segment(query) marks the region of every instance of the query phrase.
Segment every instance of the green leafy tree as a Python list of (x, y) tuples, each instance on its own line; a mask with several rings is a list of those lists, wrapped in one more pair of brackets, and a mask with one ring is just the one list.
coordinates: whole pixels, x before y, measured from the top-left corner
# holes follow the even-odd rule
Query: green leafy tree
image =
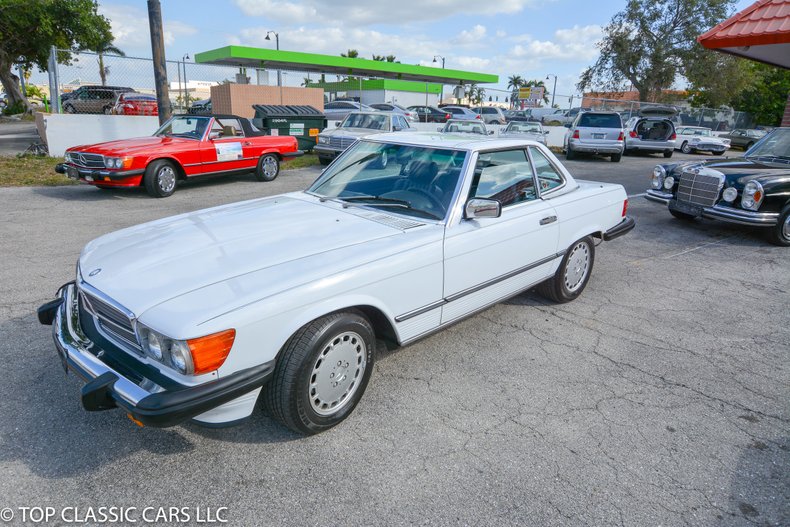
[(508, 77), (508, 81), (507, 88), (511, 89), (511, 101), (515, 107), (515, 103), (519, 98), (519, 88), (524, 84), (524, 79), (520, 75), (514, 74)]
[[(9, 104), (22, 105), (28, 112), (32, 109), (11, 71), (17, 64), (28, 70), (34, 65), (43, 70), (47, 70), (50, 47), (54, 45), (61, 50), (76, 49), (98, 49), (102, 42), (113, 42), (109, 20), (97, 13), (97, 3), (93, 0), (3, 0), (0, 4), (0, 81), (8, 96)], [(60, 51), (58, 58), (60, 63), (68, 63), (72, 57), (68, 51)]]
[(358, 50), (354, 49), (348, 49), (346, 53), (341, 53), (340, 55), (341, 57), (350, 58), (358, 58), (359, 55)]
[(730, 104), (734, 109), (751, 113), (757, 124), (776, 126), (780, 125), (790, 89), (790, 70), (774, 67), (760, 63), (743, 60), (753, 77), (753, 81), (749, 87), (734, 94)]
[(735, 0), (628, 0), (625, 9), (615, 15), (605, 29), (603, 39), (598, 44), (600, 54), (596, 63), (583, 72), (577, 87), (582, 91), (593, 88), (608, 91), (622, 91), (629, 82), (639, 93), (640, 101), (655, 101), (662, 91), (672, 86), (677, 77), (694, 71), (693, 63), (709, 52), (696, 43), (696, 37), (725, 19), (731, 10)]
[(372, 54), (372, 59), (375, 61), (385, 61), (385, 57), (381, 55)]
[(386, 62), (394, 63), (398, 63), (401, 61), (397, 61), (395, 55), (387, 55), (385, 58)]

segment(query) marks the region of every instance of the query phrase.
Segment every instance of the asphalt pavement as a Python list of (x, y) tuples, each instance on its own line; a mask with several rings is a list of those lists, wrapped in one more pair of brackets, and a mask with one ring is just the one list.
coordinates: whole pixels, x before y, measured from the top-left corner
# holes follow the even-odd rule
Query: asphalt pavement
[(259, 412), (240, 427), (216, 430), (189, 425), (166, 429), (138, 428), (119, 411), (88, 413), (80, 407), (78, 379), (65, 375), (55, 354), (49, 329), (36, 322), (35, 307), (52, 298), (58, 286), (73, 279), (75, 261), (83, 245), (96, 236), (133, 224), (204, 207), (303, 188), (318, 175), (317, 167), (284, 173), (273, 183), (258, 183), (251, 176), (206, 180), (182, 186), (171, 199), (151, 199), (142, 190), (104, 191), (84, 186), (0, 189), (0, 287), (0, 350), (5, 372), (0, 387), (0, 509), (11, 508), (11, 525), (19, 525), (23, 507), (77, 508), (118, 507), (188, 507), (190, 525), (216, 512), (231, 525), (360, 525), (701, 526), (790, 526), (790, 330), (788, 249), (770, 246), (754, 231), (710, 221), (680, 222), (662, 207), (641, 199), (653, 166), (664, 158), (639, 156), (612, 163), (599, 157), (566, 163), (576, 177), (623, 183), (631, 197), (629, 211), (638, 224), (629, 235), (598, 246), (591, 282), (579, 300), (556, 305), (531, 292), (514, 297), (425, 340), (379, 356), (366, 393), (352, 416), (338, 427), (314, 437), (298, 437)]

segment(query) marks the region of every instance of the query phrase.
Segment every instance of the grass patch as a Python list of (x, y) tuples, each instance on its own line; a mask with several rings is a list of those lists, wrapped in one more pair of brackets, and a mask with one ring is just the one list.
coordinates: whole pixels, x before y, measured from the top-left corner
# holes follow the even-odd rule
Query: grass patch
[(563, 152), (563, 148), (559, 146), (548, 146), (549, 150), (556, 154), (562, 154)]
[(293, 158), (288, 161), (282, 162), (282, 170), (297, 169), (304, 168), (320, 164), (318, 157), (315, 153), (307, 153), (301, 157)]
[(50, 186), (71, 185), (77, 183), (65, 175), (55, 173), (54, 168), (56, 164), (63, 162), (63, 158), (43, 156), (23, 155), (25, 156), (0, 156), (0, 187), (41, 186)]

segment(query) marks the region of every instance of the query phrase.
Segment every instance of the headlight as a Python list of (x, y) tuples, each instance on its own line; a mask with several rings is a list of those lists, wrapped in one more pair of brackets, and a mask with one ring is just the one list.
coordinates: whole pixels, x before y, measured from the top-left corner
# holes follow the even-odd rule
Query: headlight
[(114, 167), (118, 169), (119, 169), (122, 167), (124, 160), (121, 158), (115, 158), (115, 162)]
[(737, 197), (737, 189), (734, 187), (729, 187), (723, 190), (722, 197), (723, 200), (732, 203)]
[(319, 134), (318, 139), (318, 143), (321, 144), (328, 144), (329, 142), (329, 138), (324, 136), (320, 136)]
[(702, 140), (699, 138), (692, 138), (690, 142), (693, 143), (698, 143)]
[(651, 184), (654, 189), (661, 189), (663, 185), (664, 178), (666, 174), (665, 170), (660, 164), (654, 168), (653, 173)]
[(744, 209), (757, 210), (762, 202), (764, 195), (763, 187), (757, 181), (749, 181), (744, 187), (741, 204)]
[(675, 181), (674, 177), (670, 176), (668, 176), (664, 179), (663, 186), (666, 190), (670, 190), (674, 187)]
[(105, 167), (108, 168), (114, 168), (115, 164), (115, 159), (117, 158), (105, 157), (104, 159)]
[(138, 340), (145, 354), (150, 358), (185, 375), (206, 373), (217, 370), (224, 362), (228, 355), (235, 339), (235, 330), (231, 329), (198, 338), (185, 340), (171, 339), (157, 332), (138, 322), (137, 327)]

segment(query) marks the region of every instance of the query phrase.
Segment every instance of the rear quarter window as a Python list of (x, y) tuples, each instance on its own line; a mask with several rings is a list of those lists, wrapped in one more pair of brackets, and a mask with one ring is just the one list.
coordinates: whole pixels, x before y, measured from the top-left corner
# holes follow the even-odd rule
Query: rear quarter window
[(578, 126), (581, 127), (604, 128), (622, 128), (622, 122), (619, 115), (607, 114), (600, 114), (584, 113), (580, 116)]

